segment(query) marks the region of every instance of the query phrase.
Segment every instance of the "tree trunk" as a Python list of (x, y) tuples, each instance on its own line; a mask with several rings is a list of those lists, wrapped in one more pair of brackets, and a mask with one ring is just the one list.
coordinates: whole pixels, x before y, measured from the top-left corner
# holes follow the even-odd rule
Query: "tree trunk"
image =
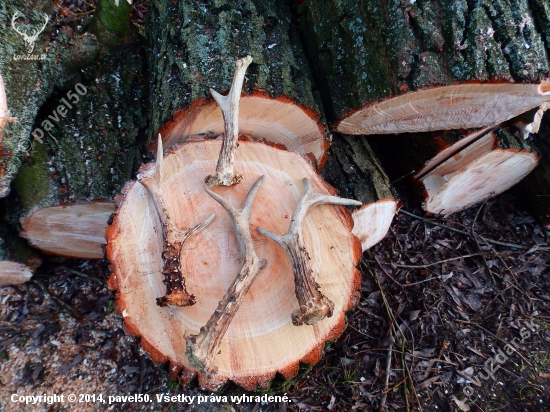
[[(170, 360), (170, 370), (184, 383), (198, 374), (201, 387), (213, 390), (229, 379), (249, 390), (267, 386), (277, 372), (288, 378), (297, 374), (300, 362), (312, 364), (319, 360), (325, 341), (336, 338), (344, 327), (344, 312), (356, 302), (359, 276), (356, 268), (362, 249), (352, 232), (351, 214), (341, 206), (319, 205), (303, 221), (303, 231), (282, 246), (266, 237), (269, 230), (277, 240), (300, 220), (293, 219), (309, 182), (322, 201), (313, 195), (313, 205), (334, 202), (333, 191), (300, 154), (317, 165), (322, 164), (327, 143), (310, 109), (319, 110), (312, 90), (310, 73), (290, 22), (290, 10), (276, 1), (240, 1), (231, 4), (181, 1), (177, 3), (149, 2), (148, 27), (151, 44), (150, 62), (152, 81), (152, 131), (160, 130), (166, 148), (199, 133), (211, 138), (224, 133), (221, 111), (214, 127), (208, 126), (215, 106), (206, 100), (211, 86), (220, 93), (230, 88), (236, 57), (251, 55), (253, 59), (246, 77), (239, 115), (239, 131), (255, 140), (265, 139), (278, 144), (239, 140), (234, 170), (245, 177), (235, 186), (213, 188), (208, 196), (204, 179), (214, 173), (222, 142), (196, 137), (157, 155), (156, 164), (144, 166), (139, 173), (140, 183), (129, 183), (118, 202), (116, 216), (107, 232), (107, 254), (114, 270), (108, 285), (118, 291), (118, 304), (129, 330), (142, 337), (142, 345), (156, 361)], [(299, 109), (313, 124), (293, 136), (287, 117)], [(278, 145), (308, 140), (319, 147), (308, 151), (305, 143), (291, 151)], [(248, 190), (254, 193), (260, 175), (266, 175), (251, 207), (245, 207)], [(274, 140), (277, 134), (292, 136), (286, 141)], [(196, 233), (197, 226), (203, 229), (187, 241), (187, 233)], [(276, 104), (269, 109), (260, 99)], [(250, 252), (251, 241), (258, 256)]]
[(16, 175), (28, 149), (35, 123), (35, 118), (40, 108), (44, 104), (55, 88), (67, 89), (72, 86), (66, 84), (81, 69), (93, 61), (101, 47), (96, 36), (89, 33), (77, 33), (68, 25), (63, 25), (53, 33), (52, 16), (59, 19), (51, 2), (36, 3), (36, 9), (28, 9), (29, 24), (25, 24), (24, 18), (16, 19), (16, 28), (23, 33), (31, 33), (37, 31), (44, 23), (44, 15), (50, 20), (36, 40), (31, 56), (32, 60), (25, 60), (28, 56), (23, 38), (12, 26), (12, 19), (17, 11), (22, 12), (26, 10), (28, 2), (21, 0), (14, 0), (0, 5), (0, 72), (4, 79), (10, 116), (18, 119), (6, 125), (3, 139), (0, 143), (0, 198), (7, 196), (10, 190), (10, 183)]
[(64, 87), (52, 94), (42, 107), (34, 125), (34, 141), (28, 143), (29, 152), (22, 157), (23, 163), (13, 184), (18, 202), (9, 201), (12, 215), (19, 217), (23, 225), (24, 235), (32, 245), (50, 253), (82, 258), (100, 258), (104, 255), (100, 246), (106, 243), (103, 235), (109, 216), (114, 210), (113, 199), (127, 181), (132, 180), (145, 152), (145, 133), (148, 126), (146, 69), (143, 64), (144, 51), (135, 33), (127, 33), (128, 43), (111, 47), (110, 31), (96, 27), (105, 23), (100, 9), (93, 23), (105, 46), (101, 57), (64, 83)]
[[(247, 71), (240, 111), (240, 131), (256, 139), (264, 138), (284, 145), (303, 154), (313, 153), (317, 161), (322, 165), (327, 144), (324, 129), (317, 124), (320, 110), (311, 79), (311, 74), (301, 47), (298, 34), (291, 23), (290, 9), (286, 4), (275, 1), (238, 1), (232, 3), (182, 0), (178, 2), (150, 1), (148, 12), (148, 36), (150, 40), (150, 61), (152, 85), (151, 96), (151, 130), (161, 132), (166, 147), (182, 142), (193, 134), (205, 134), (212, 138), (223, 132), (223, 121), (220, 110), (210, 98), (209, 88), (213, 87), (222, 94), (229, 89), (232, 80), (234, 63), (237, 58), (252, 55), (253, 61)], [(296, 145), (303, 138), (304, 143)]]
[[(437, 4), (423, 0), (415, 2), (368, 0), (305, 1), (300, 8), (302, 31), (308, 53), (316, 63), (315, 70), (323, 80), (319, 82), (328, 98), (325, 102), (340, 122), (336, 129), (342, 133), (365, 134), (378, 134), (492, 126), (539, 105), (549, 97), (540, 95), (548, 90), (547, 86), (540, 88), (508, 84), (494, 84), (495, 79), (525, 83), (536, 83), (547, 77), (549, 67), (546, 52), (550, 38), (548, 6), (543, 2), (485, 0), (468, 5), (466, 1), (445, 0)], [(429, 89), (435, 87), (461, 84), (480, 80), (487, 84), (470, 84), (464, 89)], [(385, 104), (374, 103), (396, 97)]]

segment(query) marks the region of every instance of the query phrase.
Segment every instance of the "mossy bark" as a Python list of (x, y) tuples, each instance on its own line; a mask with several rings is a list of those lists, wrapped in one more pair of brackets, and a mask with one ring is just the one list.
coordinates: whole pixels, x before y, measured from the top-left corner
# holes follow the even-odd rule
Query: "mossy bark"
[(306, 50), (314, 65), (314, 71), (319, 77), (319, 83), (326, 97), (325, 104), (332, 120), (340, 119), (348, 111), (359, 108), (362, 104), (387, 98), (407, 91), (474, 80), (507, 79), (522, 82), (537, 82), (549, 75), (549, 65), (547, 56), (550, 39), (550, 8), (544, 0), (482, 0), (478, 1), (454, 0), (404, 2), (400, 0), (306, 0), (300, 7), (300, 24)]
[[(56, 48), (58, 54), (65, 48), (64, 68), (46, 72), (43, 67), (48, 67), (49, 61), (41, 62), (42, 66), (32, 67), (20, 74), (8, 71), (8, 81), (8, 102), (12, 116), (18, 117), (22, 121), (10, 125), (10, 137), (7, 141), (13, 164), (12, 172), (19, 171), (13, 183), (17, 196), (17, 204), (10, 199), (9, 211), (13, 219), (26, 215), (37, 208), (84, 200), (112, 199), (131, 178), (141, 162), (147, 125), (147, 91), (144, 38), (130, 28), (129, 5), (125, 2), (118, 9), (113, 0), (101, 0), (94, 18), (82, 21), (80, 37), (92, 39), (95, 46), (92, 58), (82, 60), (88, 55), (81, 49), (75, 49), (71, 39), (64, 43), (62, 34), (47, 47)], [(18, 89), (17, 81), (24, 82), (27, 88), (43, 87), (25, 100), (15, 94)], [(56, 24), (63, 24), (59, 31), (74, 33), (72, 24), (55, 15), (55, 9), (52, 13)], [(33, 81), (40, 85), (47, 83), (48, 87), (27, 85)], [(35, 51), (47, 46), (36, 43)], [(19, 107), (28, 104), (24, 112)], [(14, 38), (12, 44), (22, 42)], [(1, 17), (10, 17), (8, 12)]]
[(4, 79), (10, 115), (18, 120), (7, 124), (5, 129), (2, 144), (3, 150), (0, 154), (0, 198), (7, 196), (10, 190), (10, 183), (17, 173), (28, 148), (28, 143), (38, 111), (57, 86), (63, 89), (68, 81), (84, 67), (93, 61), (99, 53), (100, 46), (95, 35), (79, 30), (71, 24), (63, 24), (55, 28), (52, 20), (57, 19), (57, 11), (52, 3), (40, 2), (47, 5), (42, 9), (28, 9), (27, 23), (21, 19), (17, 20), (18, 28), (22, 32), (33, 33), (41, 27), (44, 22), (44, 13), (51, 19), (44, 30), (37, 38), (30, 58), (41, 60), (29, 60), (23, 37), (12, 28), (11, 21), (16, 11), (25, 12), (28, 3), (23, 0), (15, 0), (0, 3), (0, 71)]
[(176, 110), (185, 109), (197, 98), (210, 98), (209, 87), (221, 93), (229, 90), (233, 76), (236, 60), (250, 54), (254, 59), (247, 71), (243, 90), (249, 93), (255, 88), (264, 89), (273, 97), (287, 95), (297, 102), (319, 111), (319, 107), (314, 94), (310, 71), (301, 48), (298, 34), (291, 22), (291, 12), (286, 2), (274, 0), (240, 0), (229, 2), (225, 0), (207, 1), (182, 0), (175, 2), (153, 0), (149, 2), (147, 29), (150, 45), (149, 64), (151, 68), (151, 130), (156, 131), (169, 120)]
[(346, 136), (335, 134), (330, 149), (330, 155), (322, 174), (325, 180), (339, 191), (339, 196), (358, 200), (365, 204), (373, 203), (382, 199), (397, 198), (396, 193), (380, 163), (365, 139), (354, 136)]

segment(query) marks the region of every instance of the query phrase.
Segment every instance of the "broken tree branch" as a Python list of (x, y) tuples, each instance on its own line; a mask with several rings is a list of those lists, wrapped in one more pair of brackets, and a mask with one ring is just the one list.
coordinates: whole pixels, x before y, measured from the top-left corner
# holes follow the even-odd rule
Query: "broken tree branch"
[(257, 274), (266, 266), (266, 260), (259, 258), (255, 252), (249, 226), (250, 215), (254, 198), (265, 177), (261, 176), (254, 184), (249, 191), (242, 206), (238, 209), (231, 205), (223, 198), (206, 188), (207, 193), (217, 201), (227, 212), (230, 216), (235, 230), (241, 254), (244, 259), (243, 264), (239, 273), (226, 293), (208, 322), (200, 330), (199, 334), (187, 338), (187, 356), (190, 363), (207, 374), (216, 373), (217, 369), (213, 364), (214, 358), (217, 354), (222, 340), (233, 318), (240, 307)]
[(205, 181), (208, 186), (231, 186), (239, 183), (243, 180), (243, 175), (235, 175), (233, 169), (233, 165), (238, 144), (238, 130), (239, 102), (246, 69), (252, 61), (252, 56), (247, 57), (237, 60), (235, 73), (230, 91), (227, 96), (223, 96), (214, 90), (210, 89), (212, 95), (222, 110), (225, 127), (225, 132), (222, 147), (216, 168), (216, 175), (211, 175), (206, 177)]
[(313, 192), (308, 179), (304, 179), (304, 191), (294, 211), (288, 231), (285, 235), (278, 235), (262, 228), (258, 228), (259, 232), (278, 243), (289, 255), (295, 278), (295, 291), (300, 307), (291, 314), (293, 324), (297, 326), (304, 324), (311, 325), (327, 317), (331, 317), (334, 307), (334, 303), (319, 291), (320, 285), (314, 280), (313, 271), (309, 263), (310, 257), (305, 247), (301, 231), (302, 224), (308, 212), (314, 207), (321, 204), (360, 206), (361, 202), (350, 199), (345, 199)]
[(168, 305), (180, 307), (190, 306), (195, 304), (195, 296), (188, 293), (185, 286), (185, 279), (182, 272), (180, 257), (185, 242), (194, 235), (198, 233), (207, 226), (214, 218), (216, 214), (213, 214), (195, 226), (185, 230), (179, 229), (172, 219), (162, 191), (162, 173), (163, 153), (162, 140), (159, 134), (156, 162), (152, 175), (151, 175), (140, 180), (150, 195), (152, 199), (163, 226), (164, 249), (162, 255), (164, 263), (162, 272), (164, 276), (164, 282), (167, 287), (167, 292), (165, 296), (157, 299), (157, 304), (164, 307)]

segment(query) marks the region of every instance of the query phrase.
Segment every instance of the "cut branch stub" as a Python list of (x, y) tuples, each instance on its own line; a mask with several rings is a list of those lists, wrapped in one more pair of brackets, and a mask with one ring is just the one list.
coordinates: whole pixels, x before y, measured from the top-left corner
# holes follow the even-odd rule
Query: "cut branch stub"
[(350, 199), (343, 199), (336, 196), (330, 196), (313, 192), (308, 179), (304, 178), (304, 191), (293, 213), (289, 228), (285, 235), (278, 235), (259, 227), (258, 231), (278, 243), (289, 255), (295, 279), (295, 292), (299, 305), (299, 309), (293, 311), (291, 315), (292, 321), (295, 326), (299, 326), (303, 324), (311, 325), (327, 317), (331, 317), (334, 309), (334, 303), (319, 291), (319, 285), (315, 280), (309, 261), (310, 257), (306, 249), (301, 233), (302, 224), (310, 210), (318, 205), (327, 204), (360, 206), (361, 202)]
[(225, 133), (222, 147), (216, 168), (216, 174), (207, 176), (205, 181), (208, 186), (231, 186), (242, 182), (243, 176), (234, 174), (233, 167), (236, 152), (238, 145), (238, 139), (239, 133), (238, 129), (239, 111), (239, 102), (243, 83), (246, 70), (252, 61), (252, 57), (248, 56), (244, 58), (237, 60), (235, 74), (229, 94), (224, 97), (212, 89), (210, 91), (212, 95), (222, 110), (225, 126)]
[[(328, 196), (336, 194), (316, 173), (309, 163), (297, 153), (240, 138), (234, 166), (246, 176), (241, 185), (213, 189), (230, 205), (242, 205), (251, 186), (261, 175), (267, 175), (255, 197), (248, 224), (249, 231), (256, 254), (267, 261), (265, 268), (258, 273), (215, 350), (206, 362), (213, 374), (189, 362), (186, 337), (200, 334), (200, 329), (208, 323), (243, 267), (243, 262), (233, 221), (220, 204), (205, 192), (204, 178), (218, 158), (222, 140), (192, 140), (169, 150), (163, 159), (162, 167), (164, 200), (174, 222), (179, 227), (188, 227), (216, 212), (216, 217), (207, 228), (189, 239), (182, 251), (180, 260), (182, 270), (186, 275), (186, 287), (197, 296), (197, 304), (185, 308), (159, 307), (155, 300), (165, 289), (162, 277), (164, 241), (161, 221), (152, 200), (144, 186), (136, 182), (128, 183), (117, 202), (117, 212), (106, 234), (108, 241), (106, 251), (113, 271), (108, 286), (117, 291), (117, 307), (124, 319), (126, 329), (132, 334), (141, 336), (142, 345), (156, 362), (170, 361), (170, 370), (184, 383), (198, 374), (200, 387), (213, 390), (229, 379), (249, 390), (267, 386), (278, 372), (288, 380), (298, 372), (300, 362), (314, 364), (320, 359), (325, 342), (336, 339), (345, 327), (345, 311), (357, 303), (360, 275), (356, 267), (362, 253), (360, 243), (352, 233), (353, 223), (350, 212), (342, 206), (329, 205), (312, 209), (302, 224), (301, 234), (311, 259), (309, 263), (314, 272), (322, 294), (334, 303), (333, 316), (322, 320), (309, 327), (294, 327), (289, 315), (299, 306), (295, 296), (294, 278), (289, 258), (283, 249), (260, 234), (255, 228), (263, 227), (274, 233), (284, 233), (288, 228), (291, 217), (301, 195), (303, 177), (308, 178), (314, 191)], [(151, 176), (156, 164), (147, 164), (140, 169), (140, 175)]]
[(188, 239), (199, 232), (211, 223), (216, 214), (212, 214), (207, 218), (195, 226), (183, 231), (174, 223), (169, 209), (165, 201), (165, 188), (163, 184), (163, 148), (161, 135), (159, 135), (156, 160), (152, 174), (140, 180), (150, 195), (160, 219), (163, 224), (164, 249), (162, 253), (164, 264), (162, 271), (167, 289), (166, 295), (157, 299), (158, 306), (164, 306), (169, 305), (181, 307), (193, 305), (196, 303), (194, 295), (188, 293), (185, 286), (185, 279), (182, 271), (180, 258), (183, 247)]
[(21, 263), (7, 260), (0, 260), (0, 286), (14, 285), (24, 283), (31, 279), (33, 275), (31, 268)]
[(238, 209), (234, 207), (223, 198), (207, 189), (207, 193), (215, 199), (229, 214), (233, 223), (243, 261), (242, 266), (236, 278), (219, 303), (217, 308), (207, 323), (201, 329), (199, 334), (189, 337), (187, 341), (187, 356), (191, 364), (195, 365), (202, 371), (207, 373), (216, 372), (217, 368), (212, 365), (214, 357), (218, 352), (221, 341), (236, 313), (239, 309), (257, 274), (265, 267), (267, 262), (256, 255), (249, 227), (249, 222), (254, 198), (264, 178), (262, 175), (252, 187), (247, 195), (242, 207)]

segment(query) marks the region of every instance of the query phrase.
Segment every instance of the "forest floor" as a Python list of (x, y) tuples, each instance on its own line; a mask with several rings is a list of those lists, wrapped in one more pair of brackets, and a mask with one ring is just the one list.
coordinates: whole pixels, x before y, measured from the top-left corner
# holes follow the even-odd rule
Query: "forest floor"
[[(47, 257), (32, 280), (24, 285), (0, 288), (0, 411), (112, 410), (121, 411), (223, 410), (228, 411), (362, 411), (379, 410), (382, 401), (389, 411), (550, 411), (550, 290), (548, 234), (519, 205), (519, 199), (509, 192), (484, 204), (446, 218), (426, 220), (421, 212), (406, 204), (393, 223), (387, 238), (364, 255), (360, 267), (362, 274), (362, 295), (359, 304), (347, 314), (348, 327), (338, 340), (328, 345), (323, 360), (285, 386), (273, 386), (267, 393), (288, 396), (291, 402), (285, 404), (253, 402), (239, 404), (211, 402), (157, 402), (157, 394), (211, 395), (199, 390), (196, 382), (185, 388), (170, 379), (166, 364), (155, 365), (139, 345), (139, 339), (125, 334), (122, 319), (114, 306), (115, 297), (107, 287), (107, 261), (84, 261)], [(152, 403), (131, 402), (21, 405), (9, 401), (11, 395), (37, 395), (44, 393), (124, 395), (149, 393)], [(230, 384), (216, 394), (227, 397), (245, 392)]]

